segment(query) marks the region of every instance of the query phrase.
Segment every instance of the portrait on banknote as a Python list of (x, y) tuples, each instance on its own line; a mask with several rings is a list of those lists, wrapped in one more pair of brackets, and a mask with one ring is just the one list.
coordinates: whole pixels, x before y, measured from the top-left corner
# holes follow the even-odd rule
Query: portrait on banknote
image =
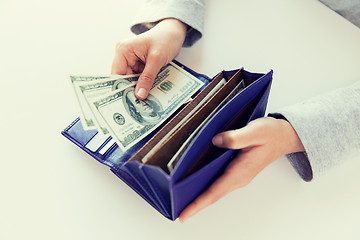
[(161, 119), (161, 113), (163, 112), (163, 108), (160, 102), (157, 98), (150, 94), (147, 99), (143, 100), (137, 99), (134, 93), (134, 88), (129, 88), (125, 90), (122, 100), (125, 108), (128, 113), (134, 120), (143, 125), (154, 125), (158, 123)]

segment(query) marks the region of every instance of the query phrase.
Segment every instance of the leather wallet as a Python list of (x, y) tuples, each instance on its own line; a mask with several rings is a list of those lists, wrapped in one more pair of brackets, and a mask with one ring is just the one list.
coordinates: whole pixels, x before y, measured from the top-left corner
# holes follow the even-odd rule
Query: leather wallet
[[(108, 165), (111, 171), (129, 186), (159, 212), (170, 220), (175, 220), (184, 208), (213, 183), (222, 173), (227, 165), (239, 150), (224, 149), (215, 147), (212, 143), (212, 138), (219, 132), (243, 127), (251, 120), (264, 116), (272, 81), (272, 71), (265, 74), (253, 73), (240, 69), (221, 72), (213, 78), (195, 72), (178, 62), (174, 62), (206, 84), (193, 96), (193, 100), (173, 114), (171, 118), (142, 140), (124, 152), (112, 141), (112, 137), (102, 138), (97, 130), (84, 130), (79, 117), (61, 132), (66, 137), (102, 164)], [(197, 105), (221, 79), (225, 79), (226, 83), (218, 92), (190, 117), (184, 123), (184, 119)], [(172, 157), (186, 142), (185, 147), (181, 153), (177, 163), (172, 172), (167, 168), (167, 164)], [(243, 80), (244, 88), (223, 105), (222, 101)], [(200, 124), (202, 124), (201, 130), (197, 129)], [(170, 131), (172, 136), (166, 138)]]

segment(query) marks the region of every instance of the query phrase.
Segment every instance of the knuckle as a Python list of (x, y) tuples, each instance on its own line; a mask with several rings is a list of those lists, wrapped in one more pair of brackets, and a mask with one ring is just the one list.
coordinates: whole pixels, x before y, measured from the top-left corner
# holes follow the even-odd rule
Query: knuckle
[(149, 58), (150, 56), (152, 60), (157, 61), (162, 61), (163, 59), (163, 52), (158, 49), (152, 49), (149, 54)]
[(115, 51), (119, 53), (125, 52), (129, 51), (130, 47), (129, 49), (129, 43), (128, 45), (126, 41), (120, 41), (116, 43), (115, 47)]
[(120, 41), (115, 44), (115, 49), (116, 51), (122, 48), (124, 44), (122, 43), (124, 42)]
[(142, 84), (151, 85), (152, 85), (153, 82), (155, 77), (153, 74), (149, 73), (147, 73), (143, 72), (141, 76), (140, 80)]

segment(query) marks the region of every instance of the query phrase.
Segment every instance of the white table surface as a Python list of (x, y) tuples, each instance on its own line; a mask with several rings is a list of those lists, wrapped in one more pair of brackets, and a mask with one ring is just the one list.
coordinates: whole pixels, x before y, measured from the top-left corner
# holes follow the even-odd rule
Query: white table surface
[[(34, 0), (1, 0), (0, 5), (0, 59), (1, 145), (0, 190), (0, 239), (168, 239), (360, 239), (360, 190), (360, 164), (359, 157), (355, 157), (320, 178), (309, 183), (303, 182), (283, 156), (265, 170), (248, 186), (231, 194), (192, 218), (184, 225), (164, 218), (105, 167), (94, 160), (59, 134), (78, 115), (79, 110), (68, 76), (72, 74), (109, 74), (116, 42), (132, 35), (129, 29), (133, 15), (142, 1), (105, 0), (101, 1), (70, 0), (56, 1)], [(350, 23), (315, 0), (251, 0), (213, 1), (208, 2), (204, 37), (190, 49), (183, 49), (177, 59), (194, 70), (212, 76), (224, 69), (228, 70), (243, 67), (248, 71), (261, 72), (274, 69), (274, 80), (268, 106), (269, 113), (282, 107), (348, 84), (360, 79), (360, 29)]]

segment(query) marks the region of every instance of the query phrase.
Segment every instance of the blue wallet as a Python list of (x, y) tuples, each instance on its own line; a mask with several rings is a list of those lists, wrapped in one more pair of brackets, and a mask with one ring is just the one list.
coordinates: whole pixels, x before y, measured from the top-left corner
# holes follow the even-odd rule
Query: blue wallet
[[(111, 138), (102, 139), (97, 130), (84, 130), (79, 117), (61, 132), (66, 137), (98, 161), (108, 166), (113, 173), (121, 179), (160, 213), (170, 220), (175, 220), (186, 206), (211, 185), (216, 178), (221, 175), (227, 165), (239, 150), (233, 150), (217, 148), (212, 143), (212, 139), (216, 134), (226, 130), (236, 129), (244, 126), (251, 120), (264, 116), (272, 81), (272, 70), (266, 74), (251, 73), (242, 69), (221, 72), (213, 78), (195, 72), (176, 61), (173, 62), (178, 65), (205, 83), (203, 87), (193, 96), (193, 100), (173, 114), (174, 115), (149, 135), (124, 153)], [(141, 162), (145, 155), (175, 126), (205, 97), (218, 82), (226, 79), (226, 84), (202, 107), (166, 140), (154, 154), (145, 163)], [(204, 120), (208, 120), (186, 146), (174, 169), (170, 172), (167, 167), (167, 163), (195, 130)], [(243, 79), (245, 88), (234, 96), (209, 119), (206, 119), (222, 101)]]

